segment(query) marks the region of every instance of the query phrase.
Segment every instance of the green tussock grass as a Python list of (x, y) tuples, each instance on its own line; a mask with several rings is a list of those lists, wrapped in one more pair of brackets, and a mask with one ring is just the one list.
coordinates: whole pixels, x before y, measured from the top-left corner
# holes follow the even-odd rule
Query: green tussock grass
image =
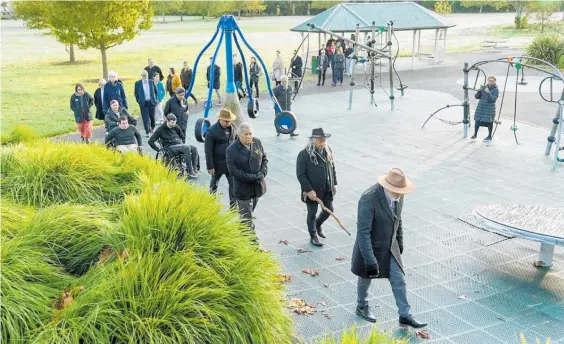
[(23, 125), (16, 125), (8, 135), (2, 137), (0, 140), (2, 144), (15, 144), (25, 142), (30, 142), (39, 138), (38, 134), (31, 128), (27, 126)]
[(408, 342), (404, 339), (395, 339), (389, 334), (380, 332), (377, 328), (373, 328), (365, 337), (360, 336), (355, 326), (349, 329), (344, 331), (340, 339), (333, 336), (328, 336), (322, 339), (315, 342), (317, 344), (405, 344)]
[[(281, 271), (279, 264), (269, 255), (258, 251), (236, 213), (223, 211), (215, 196), (198, 187), (179, 179), (177, 175), (153, 160), (136, 155), (120, 155), (97, 145), (39, 142), (2, 146), (2, 220), (7, 219), (9, 229), (3, 230), (2, 251), (2, 333), (5, 343), (20, 339), (24, 343), (199, 343), (290, 343), (292, 322), (284, 307), (284, 289), (276, 277)], [(53, 305), (63, 291), (72, 291), (73, 300), (60, 310)]]

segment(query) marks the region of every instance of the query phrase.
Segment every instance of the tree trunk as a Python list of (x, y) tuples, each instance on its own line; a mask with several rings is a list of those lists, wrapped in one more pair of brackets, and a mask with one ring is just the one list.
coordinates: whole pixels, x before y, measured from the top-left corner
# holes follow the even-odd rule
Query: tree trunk
[(70, 44), (69, 49), (69, 60), (72, 64), (73, 63), (76, 61), (75, 57), (74, 44)]
[(238, 13), (238, 18), (240, 21), (241, 15), (241, 9), (239, 6)]
[(165, 23), (166, 22), (165, 15), (163, 12), (162, 17), (162, 22)]
[(183, 20), (183, 14), (180, 14), (180, 18), (182, 22)]
[(483, 5), (480, 5), (479, 12), (480, 13), (482, 13), (483, 9)]
[(108, 77), (108, 72), (107, 57), (106, 53), (107, 49), (105, 45), (104, 44), (100, 44), (100, 49), (102, 58), (103, 70), (103, 74), (102, 78), (104, 78), (104, 79)]

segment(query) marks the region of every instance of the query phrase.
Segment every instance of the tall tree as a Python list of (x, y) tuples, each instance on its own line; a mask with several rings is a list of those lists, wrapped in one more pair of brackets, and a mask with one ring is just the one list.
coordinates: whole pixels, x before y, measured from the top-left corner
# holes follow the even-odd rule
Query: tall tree
[(475, 1), (469, 0), (467, 1), (461, 1), (460, 4), (462, 7), (467, 8), (479, 7), (479, 13), (482, 13), (484, 5), (485, 6), (487, 6), (492, 7), (498, 10), (505, 8), (509, 6), (509, 1)]
[(332, 7), (344, 1), (335, 0), (333, 1), (325, 1), (313, 0), (311, 3), (311, 9), (324, 10)]
[[(53, 8), (53, 2), (47, 1), (13, 1), (14, 10), (16, 14), (16, 18), (24, 21), (27, 28), (31, 29), (48, 30), (50, 35), (54, 36), (56, 40), (68, 47), (67, 52), (69, 52), (69, 60), (71, 63), (76, 61), (74, 48), (79, 40), (79, 36), (67, 26), (59, 26), (53, 25), (53, 21), (58, 15)], [(72, 20), (72, 18), (68, 18), (68, 20)]]
[(78, 45), (81, 49), (94, 48), (101, 51), (103, 77), (107, 76), (108, 71), (107, 62), (107, 50), (126, 41), (131, 40), (142, 30), (151, 29), (153, 12), (148, 0), (136, 1), (123, 1), (116, 0), (112, 1), (52, 1), (52, 8), (55, 14), (52, 19), (51, 25), (58, 28), (65, 28), (79, 36)]
[(434, 11), (439, 14), (442, 15), (447, 15), (451, 13), (452, 11), (452, 6), (449, 0), (440, 0), (436, 2), (434, 6)]
[(559, 9), (561, 3), (554, 1), (542, 1), (536, 0), (538, 1), (532, 1), (528, 3), (527, 9), (529, 13), (533, 15), (536, 20), (540, 23), (541, 33), (543, 33), (545, 28), (549, 21), (550, 16)]

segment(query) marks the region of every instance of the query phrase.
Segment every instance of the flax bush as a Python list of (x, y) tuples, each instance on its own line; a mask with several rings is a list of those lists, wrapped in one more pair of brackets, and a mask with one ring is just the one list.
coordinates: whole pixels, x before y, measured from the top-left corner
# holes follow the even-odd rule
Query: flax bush
[[(43, 142), (2, 147), (2, 193), (11, 202), (2, 204), (10, 210), (1, 216), (10, 220), (9, 230), (3, 231), (11, 239), (2, 241), (2, 269), (7, 261), (12, 272), (1, 276), (12, 287), (2, 298), (3, 339), (18, 338), (23, 343), (58, 343), (62, 344), (95, 343), (290, 343), (292, 322), (284, 307), (283, 287), (275, 277), (280, 271), (279, 265), (270, 255), (257, 251), (235, 212), (223, 212), (215, 197), (200, 188), (177, 179), (177, 175), (153, 160), (135, 155), (120, 155), (97, 145), (81, 145)], [(61, 309), (55, 309), (52, 304), (63, 291), (73, 290), (72, 300)], [(22, 253), (8, 260), (3, 257), (17, 242)], [(15, 286), (23, 290), (31, 301), (16, 302)], [(35, 207), (27, 214), (19, 214), (13, 210), (23, 204)], [(28, 268), (37, 279), (25, 280), (24, 268)], [(5, 304), (4, 299), (13, 300)]]
[[(562, 37), (555, 35), (542, 35), (544, 36), (539, 36), (534, 39), (527, 48), (527, 54), (534, 57), (544, 60), (556, 66), (558, 66), (560, 58), (564, 55), (564, 40)], [(532, 59), (529, 63), (535, 64), (537, 62)]]

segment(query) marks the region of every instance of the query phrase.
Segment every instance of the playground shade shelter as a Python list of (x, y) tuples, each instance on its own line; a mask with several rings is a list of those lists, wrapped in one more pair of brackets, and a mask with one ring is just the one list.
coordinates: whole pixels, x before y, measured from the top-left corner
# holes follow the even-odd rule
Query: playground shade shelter
[[(360, 24), (360, 32), (364, 33), (364, 39), (356, 38), (360, 42), (365, 42), (372, 31), (371, 25), (385, 27), (390, 20), (394, 22), (394, 31), (413, 31), (412, 58), (412, 64), (415, 57), (425, 56), (433, 58), (434, 63), (442, 61), (446, 47), (447, 29), (455, 26), (444, 17), (413, 2), (391, 2), (387, 3), (345, 3), (339, 4), (327, 10), (291, 29), (291, 31), (305, 33), (311, 29), (306, 25), (311, 23), (318, 27), (341, 34), (356, 32), (356, 25)], [(421, 47), (421, 30), (435, 30), (434, 44)], [(319, 50), (326, 43), (327, 39), (325, 32), (322, 42), (321, 32), (318, 32), (318, 42)]]

